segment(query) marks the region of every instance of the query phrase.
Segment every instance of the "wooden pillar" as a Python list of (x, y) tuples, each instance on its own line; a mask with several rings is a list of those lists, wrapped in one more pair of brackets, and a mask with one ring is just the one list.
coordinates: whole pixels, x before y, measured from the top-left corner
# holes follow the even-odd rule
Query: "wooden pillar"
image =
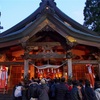
[(99, 74), (98, 72), (99, 76), (99, 81), (100, 79), (100, 64), (98, 64), (99, 70)]
[(29, 59), (25, 59), (24, 62), (24, 78), (28, 75), (29, 67)]
[(68, 59), (68, 78), (72, 78), (72, 59)]

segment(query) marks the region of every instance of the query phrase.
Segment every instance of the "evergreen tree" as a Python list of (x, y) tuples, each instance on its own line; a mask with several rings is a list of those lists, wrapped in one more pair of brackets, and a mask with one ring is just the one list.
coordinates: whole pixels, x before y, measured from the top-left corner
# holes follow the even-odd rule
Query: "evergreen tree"
[(100, 0), (86, 0), (85, 6), (86, 5), (84, 9), (84, 26), (96, 32), (100, 32)]

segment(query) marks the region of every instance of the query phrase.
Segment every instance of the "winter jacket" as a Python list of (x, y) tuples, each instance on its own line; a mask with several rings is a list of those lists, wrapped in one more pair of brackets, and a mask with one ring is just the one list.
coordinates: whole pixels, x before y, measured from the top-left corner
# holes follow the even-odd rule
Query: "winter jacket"
[(28, 91), (28, 99), (30, 100), (31, 96), (33, 98), (38, 98), (41, 93), (41, 90), (38, 84), (39, 83), (34, 82), (29, 86)]
[(95, 89), (95, 92), (94, 90), (97, 100), (100, 100), (100, 88), (96, 88), (98, 89)]
[(41, 100), (49, 100), (49, 94), (48, 96), (49, 92), (49, 88), (46, 84), (42, 84), (40, 85), (41, 93), (42, 94), (40, 94), (38, 99)]
[(70, 91), (70, 95), (71, 99), (69, 100), (81, 100), (79, 93), (79, 91), (77, 87), (78, 86), (74, 86), (72, 90)]
[(88, 86), (89, 87), (85, 87), (85, 89), (86, 99), (84, 100), (97, 100), (96, 97), (95, 93), (93, 89), (94, 88), (92, 88)]
[(56, 100), (67, 100), (66, 95), (68, 91), (68, 89), (65, 84), (66, 83), (61, 82), (63, 83), (57, 84), (55, 86), (55, 92), (56, 98), (55, 96)]

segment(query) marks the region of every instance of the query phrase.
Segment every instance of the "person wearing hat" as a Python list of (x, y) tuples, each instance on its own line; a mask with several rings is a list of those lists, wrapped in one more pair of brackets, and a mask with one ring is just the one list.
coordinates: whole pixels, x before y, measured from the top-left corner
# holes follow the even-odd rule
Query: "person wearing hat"
[(40, 87), (42, 91), (39, 97), (39, 100), (49, 100), (49, 94), (48, 96), (49, 92), (49, 87), (48, 87), (45, 79), (41, 79), (40, 83)]

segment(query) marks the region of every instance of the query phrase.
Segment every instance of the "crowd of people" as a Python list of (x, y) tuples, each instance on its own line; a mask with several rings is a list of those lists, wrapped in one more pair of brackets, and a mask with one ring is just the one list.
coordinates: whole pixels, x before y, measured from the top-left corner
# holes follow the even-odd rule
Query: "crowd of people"
[(12, 100), (100, 100), (100, 85), (96, 82), (95, 81), (95, 85), (96, 86), (92, 87), (89, 80), (74, 80), (68, 79), (67, 82), (63, 76), (62, 78), (48, 79), (43, 78), (40, 80), (41, 79), (36, 79), (32, 78), (32, 79), (26, 82), (22, 81), (14, 87), (12, 95)]

